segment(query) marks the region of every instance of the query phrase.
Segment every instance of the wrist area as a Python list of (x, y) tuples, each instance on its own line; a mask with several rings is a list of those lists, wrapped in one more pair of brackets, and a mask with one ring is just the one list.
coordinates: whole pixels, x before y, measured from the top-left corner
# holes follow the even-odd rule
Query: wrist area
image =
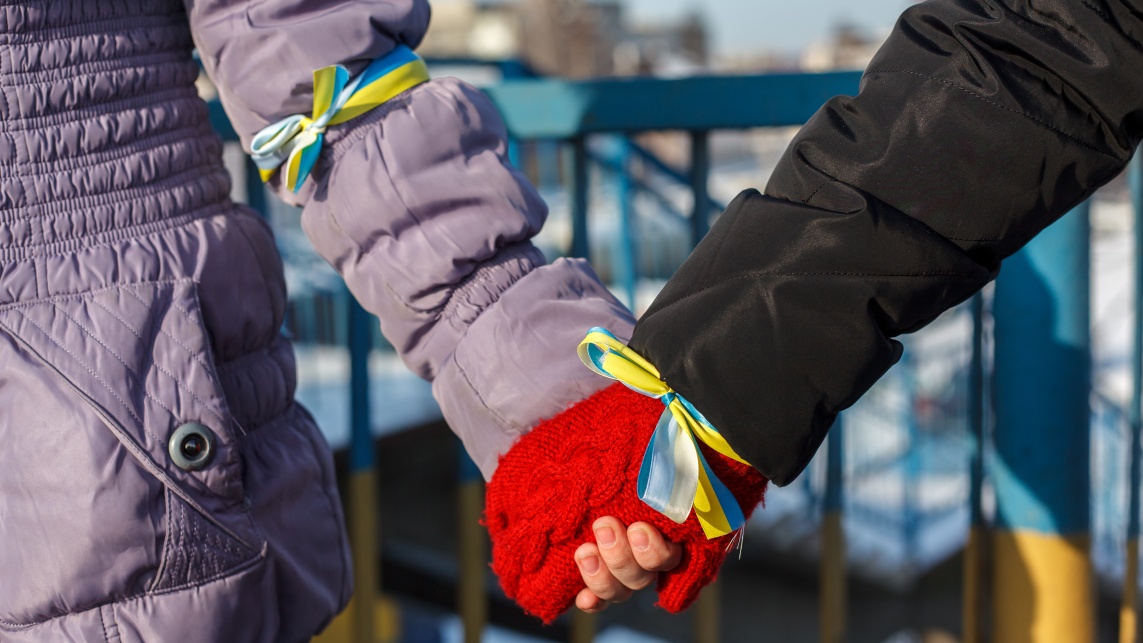
[[(636, 500), (638, 511), (654, 513), (657, 522), (678, 525), (638, 500), (637, 492), (640, 464), (665, 407), (658, 399), (641, 394), (620, 383), (613, 383), (539, 425), (524, 435), (500, 458), (498, 466), (490, 481), (489, 494), (514, 497), (524, 488), (546, 497), (558, 497), (584, 503), (603, 512), (593, 516), (591, 520), (608, 514), (607, 502)], [(699, 441), (698, 446), (712, 470), (735, 496), (748, 498), (767, 485), (767, 479), (752, 466), (722, 455)], [(741, 507), (748, 514), (754, 504)], [(693, 512), (686, 522), (694, 522)]]
[[(702, 586), (714, 579), (725, 557), (732, 535), (708, 538), (693, 512), (681, 524), (673, 521), (640, 500), (637, 489), (641, 459), (665, 406), (659, 401), (615, 383), (541, 424), (517, 441), (503, 457), (486, 490), (486, 523), (493, 543), (492, 566), (506, 594), (530, 613), (550, 622), (570, 606), (584, 585), (573, 556), (580, 544), (593, 541), (592, 523), (608, 515), (625, 525), (648, 522), (669, 541), (684, 546), (680, 566), (659, 576), (659, 604), (672, 613), (684, 610), (695, 600)], [(751, 467), (711, 451), (704, 452), (710, 465), (737, 499), (747, 517), (760, 502), (768, 482)]]
[(610, 501), (621, 498), (624, 489), (633, 488), (638, 469), (638, 459), (661, 411), (662, 405), (619, 384), (611, 384), (522, 435), (501, 458), (486, 490), (486, 519), (493, 535), (521, 528), (529, 515), (539, 518), (534, 525), (559, 537), (549, 539), (555, 546), (572, 550), (581, 543), (571, 541), (585, 523), (605, 515)]

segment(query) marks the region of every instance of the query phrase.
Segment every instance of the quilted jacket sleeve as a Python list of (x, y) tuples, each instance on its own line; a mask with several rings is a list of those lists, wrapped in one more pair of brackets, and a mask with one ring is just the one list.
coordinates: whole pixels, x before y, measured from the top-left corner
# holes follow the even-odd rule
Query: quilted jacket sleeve
[(1143, 5), (1117, 0), (935, 0), (910, 7), (868, 68), (858, 96), (834, 98), (807, 123), (779, 163), (764, 194), (752, 191), (739, 195), (637, 325), (631, 345), (658, 366), (667, 381), (719, 428), (738, 452), (775, 483), (786, 485), (804, 469), (839, 412), (854, 403), (902, 354), (895, 336), (915, 330), (980, 289), (996, 275), (1001, 261), (1123, 169), (1143, 133)]
[[(506, 159), (506, 131), (497, 111), (481, 92), (453, 78), (427, 82), (358, 118), (329, 130), (319, 163), (298, 195), (282, 194), (303, 207), (303, 226), (317, 250), (337, 269), (362, 305), (380, 318), (382, 330), (412, 370), (430, 381), (446, 418), (488, 478), (498, 459), (523, 432), (608, 384), (580, 365), (574, 349), (588, 328), (600, 324), (628, 337), (634, 320), (583, 261), (559, 260), (549, 265), (531, 242), (548, 213), (536, 191)], [(427, 27), (430, 9), (424, 0), (262, 0), (186, 0), (198, 52), (246, 149), (257, 130), (286, 116), (311, 110), (313, 69), (340, 63), (354, 73), (401, 42), (415, 48)]]

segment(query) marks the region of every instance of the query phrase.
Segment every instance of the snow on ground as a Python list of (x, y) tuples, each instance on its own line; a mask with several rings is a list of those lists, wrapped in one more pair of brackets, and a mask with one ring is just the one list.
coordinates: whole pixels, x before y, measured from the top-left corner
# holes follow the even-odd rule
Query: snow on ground
[[(348, 446), (350, 431), (349, 404), (349, 355), (346, 349), (334, 347), (305, 345), (296, 347), (299, 368), (296, 400), (312, 412), (327, 440), (335, 450)], [(374, 351), (369, 361), (371, 405), (374, 435), (379, 437), (411, 427), (423, 425), (441, 418), (440, 409), (432, 397), (430, 384), (412, 374), (393, 352)]]

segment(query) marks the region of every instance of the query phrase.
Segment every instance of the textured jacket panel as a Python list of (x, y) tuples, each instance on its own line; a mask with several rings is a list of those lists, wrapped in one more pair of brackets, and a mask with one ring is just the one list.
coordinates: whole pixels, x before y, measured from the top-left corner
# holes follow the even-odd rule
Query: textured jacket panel
[[(586, 261), (562, 262), (549, 266), (530, 240), (544, 223), (548, 210), (533, 187), (507, 159), (506, 131), (498, 112), (484, 94), (456, 79), (446, 78), (423, 84), (370, 114), (330, 133), (311, 195), (303, 210), (303, 224), (316, 249), (339, 271), (358, 300), (380, 318), (383, 331), (411, 370), (434, 382), (433, 391), (449, 423), (488, 478), (498, 459), (523, 432), (609, 383), (582, 366), (574, 349), (589, 327), (605, 326), (626, 337), (633, 323), (631, 315), (600, 282)], [(440, 378), (443, 370), (452, 368), (451, 376)]]
[[(580, 365), (574, 347), (591, 326), (605, 326), (626, 337), (633, 318), (583, 262), (566, 262), (533, 276), (546, 260), (530, 241), (543, 224), (548, 210), (534, 188), (507, 159), (506, 128), (491, 101), (476, 89), (454, 78), (426, 82), (364, 115), (327, 131), (324, 149), (311, 177), (296, 194), (285, 194), (276, 178), (270, 182), (286, 199), (304, 207), (303, 226), (318, 252), (338, 270), (360, 303), (380, 318), (382, 330), (412, 371), (434, 382), (433, 390), (449, 422), (489, 477), (497, 459), (522, 432), (609, 383)], [(414, 46), (421, 38), (428, 9), (424, 2), (351, 2), (323, 12), (311, 10), (319, 4), (277, 1), (238, 11), (238, 3), (191, 3), (190, 12), (196, 40), (231, 118), (246, 144), (257, 129), (276, 119), (312, 110), (312, 69), (343, 63), (351, 69), (389, 52), (397, 41)], [(269, 51), (303, 67), (285, 72), (266, 60)], [(267, 15), (282, 35), (269, 35)]]
[[(268, 228), (253, 212), (229, 202), (230, 181), (222, 165), (220, 140), (210, 129), (205, 105), (197, 96), (190, 34), (182, 4), (159, 0), (0, 2), (0, 373), (0, 484), (0, 639), (170, 640), (235, 630), (255, 612), (268, 614), (251, 640), (306, 640), (348, 600), (348, 559), (328, 448), (308, 415), (292, 403), (295, 379), (292, 348), (279, 334), (286, 299), (281, 264)], [(168, 444), (174, 430), (191, 422), (206, 427), (213, 439), (213, 455), (204, 469), (178, 467)]]
[(425, 83), (330, 135), (315, 191), (303, 210), (303, 226), (318, 251), (337, 268), (360, 301), (381, 319), (382, 329), (411, 369), (430, 380), (472, 320), (520, 277), (546, 261), (529, 241), (545, 222), (547, 207), (527, 180), (507, 161), (505, 129), (496, 110), (482, 93), (452, 78)]
[(631, 345), (655, 362), (666, 379), (724, 433), (735, 450), (781, 486), (795, 479), (817, 450), (838, 413), (853, 404), (901, 355), (898, 335), (918, 329), (992, 280), (1002, 260), (1122, 170), (1143, 133), (1143, 14), (1126, 2), (947, 0), (911, 6), (866, 71), (858, 96), (831, 99), (801, 130), (775, 169), (764, 195), (749, 191), (738, 197), (637, 325)]
[[(345, 603), (349, 580), (348, 552), (343, 548), (342, 517), (329, 456), (318, 430), (300, 407), (295, 406), (251, 440), (247, 471), (251, 511), (267, 542), (253, 557), (173, 494), (167, 493), (168, 513), (158, 524), (163, 570), (151, 591), (140, 591), (113, 601), (101, 600), (72, 604), (65, 615), (12, 626), (0, 622), (0, 634), (5, 642), (106, 641), (213, 643), (224, 641), (271, 643), (308, 641)], [(77, 560), (108, 583), (111, 579), (99, 559), (115, 559), (124, 571), (137, 553), (125, 547), (133, 541), (120, 539)], [(120, 490), (96, 489), (94, 495), (114, 496), (113, 506), (127, 508), (122, 497), (131, 486)], [(136, 537), (150, 533), (147, 525), (153, 521), (144, 515), (128, 523)], [(67, 534), (76, 547), (92, 545), (78, 530)], [(103, 524), (128, 513), (118, 511), (98, 517)], [(68, 516), (81, 528), (88, 511)], [(137, 480), (127, 470), (122, 482), (132, 485)], [(39, 546), (47, 547), (60, 540), (49, 538)], [(93, 494), (87, 490), (76, 504)], [(283, 510), (286, 501), (292, 510)]]
[(192, 85), (196, 75), (184, 18), (177, 3), (121, 0), (107, 3), (26, 3), (6, 7), (7, 30), (3, 34), (5, 55), (0, 62), (3, 122), (0, 157), (6, 171), (0, 173), (0, 258), (20, 259), (52, 252), (66, 252), (132, 228), (177, 224), (180, 218), (216, 215), (228, 206), (229, 181), (220, 163), (220, 140), (210, 134), (205, 108)]
[(794, 141), (766, 193), (797, 201), (807, 200), (815, 188), (832, 180), (811, 202), (826, 198), (841, 184), (857, 187), (953, 241), (982, 265), (995, 265), (1125, 166), (1143, 132), (1143, 80), (1137, 72), (1143, 57), (1139, 13), (1129, 13), (1122, 2), (1107, 2), (1107, 12), (1088, 2), (931, 2), (910, 8), (867, 69), (858, 96), (832, 100), (808, 124), (807, 131)]
[(551, 418), (613, 382), (586, 369), (576, 356), (576, 348), (591, 326), (609, 327), (619, 338), (629, 338), (633, 322), (630, 312), (600, 283), (587, 261), (560, 259), (525, 275), (472, 323), (463, 340), (438, 372), (432, 386), (443, 412), (486, 478), (491, 479), (500, 459), (519, 438), (537, 425), (539, 419)]

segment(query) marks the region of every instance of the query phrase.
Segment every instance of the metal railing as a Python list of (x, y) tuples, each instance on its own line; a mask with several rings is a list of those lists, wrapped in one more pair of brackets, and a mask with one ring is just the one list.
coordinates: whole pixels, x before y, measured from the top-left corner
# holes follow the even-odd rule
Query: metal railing
[[(851, 410), (845, 412), (822, 454), (797, 484), (771, 493), (768, 509), (759, 513), (763, 541), (775, 547), (809, 547), (822, 561), (822, 639), (833, 642), (844, 636), (847, 541), (851, 568), (862, 569), (862, 556), (893, 569), (867, 572), (900, 587), (968, 544), (965, 609), (966, 642), (979, 627), (983, 569), (968, 535), (979, 541), (987, 519), (986, 431), (989, 350), (985, 301), (979, 296), (906, 341), (905, 359)], [(641, 267), (638, 222), (657, 217), (675, 221), (689, 248), (700, 240), (723, 203), (709, 194), (712, 131), (799, 126), (834, 94), (855, 94), (861, 74), (855, 72), (663, 79), (638, 78), (577, 81), (538, 78), (515, 64), (497, 63), (504, 80), (485, 89), (501, 111), (512, 138), (512, 155), (518, 164), (549, 167), (532, 173), (541, 185), (565, 198), (571, 238), (563, 253), (613, 264), (605, 273), (632, 305), (647, 274)], [(1135, 550), (1138, 531), (1138, 385), (1130, 406), (1096, 393), (1093, 399), (1093, 543), (1097, 567), (1109, 578), (1126, 578), (1124, 628), (1133, 627), (1137, 561), (1123, 552)], [(351, 460), (355, 471), (368, 471), (369, 459), (355, 455), (372, 445), (365, 355), (381, 341), (362, 310), (338, 287), (319, 288), (294, 299), (286, 320), (297, 340), (349, 346), (353, 367), (349, 385), (352, 396)], [(635, 142), (639, 132), (684, 131), (689, 138), (689, 167), (676, 168)], [(462, 578), (468, 641), (477, 640), (484, 613), (478, 597), (485, 567), (470, 558), (461, 564), (469, 576)], [(595, 255), (590, 231), (601, 213), (592, 211), (592, 191), (610, 194), (609, 216), (619, 232), (616, 249), (606, 258)], [(798, 514), (821, 538), (798, 539), (767, 532), (766, 527)], [(466, 475), (465, 523), (480, 515), (479, 475)], [(263, 212), (268, 206), (256, 172), (247, 172), (248, 202)], [(705, 601), (701, 640), (717, 636), (717, 605)], [(675, 186), (685, 185), (691, 195), (689, 213), (650, 176)], [(898, 539), (895, 551), (873, 550), (863, 530)], [(217, 103), (211, 106), (212, 120), (225, 139), (235, 138)], [(357, 496), (349, 502), (351, 521), (376, 500)], [(358, 544), (354, 554), (375, 561), (375, 544)], [(467, 539), (470, 557), (487, 556), (484, 549)], [(590, 624), (577, 623), (576, 636), (590, 636)], [(639, 212), (633, 205), (640, 194), (648, 196)], [(438, 64), (465, 65), (472, 61), (450, 60)], [(301, 250), (286, 248), (287, 262)], [(467, 524), (470, 539), (480, 535)], [(361, 530), (354, 541), (370, 538)]]

